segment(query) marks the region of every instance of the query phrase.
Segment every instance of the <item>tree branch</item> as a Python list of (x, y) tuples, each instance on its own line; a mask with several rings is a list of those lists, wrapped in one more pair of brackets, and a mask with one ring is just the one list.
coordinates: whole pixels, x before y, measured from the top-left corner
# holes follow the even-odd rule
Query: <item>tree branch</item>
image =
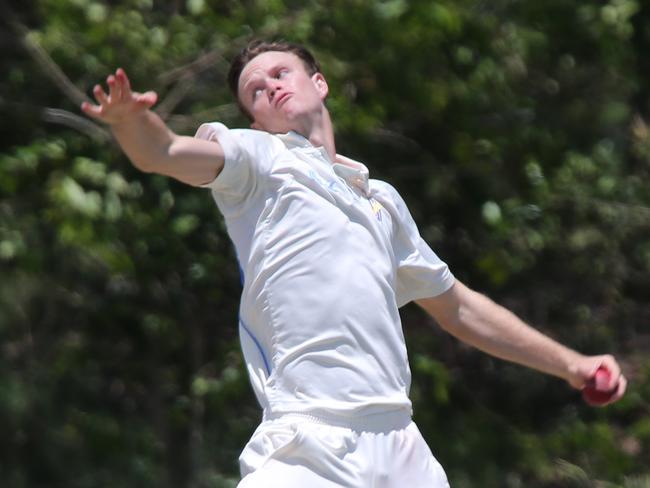
[[(186, 65), (180, 66), (161, 74), (158, 77), (158, 81), (164, 85), (170, 84), (182, 79), (188, 74), (195, 75), (216, 65), (226, 66), (230, 63), (224, 58), (223, 54), (225, 50), (224, 48), (219, 48), (208, 52), (200, 56), (196, 59)], [(247, 41), (250, 35), (241, 36), (229, 42), (228, 48), (233, 48), (239, 50), (244, 45), (244, 41)]]
[(1, 2), (1, 9), (7, 21), (18, 37), (23, 46), (37, 64), (43, 71), (59, 88), (66, 96), (78, 106), (84, 101), (90, 102), (89, 97), (75, 86), (44, 49), (33, 39), (29, 35), (29, 30), (17, 20), (16, 16), (6, 3)]
[[(224, 72), (228, 64), (223, 55), (225, 48), (218, 48), (202, 55), (190, 63), (180, 67), (175, 68), (158, 76), (158, 80), (163, 84), (176, 83), (170, 91), (157, 107), (156, 111), (164, 121), (167, 119), (176, 107), (192, 89), (194, 81), (198, 74), (214, 66), (219, 66)], [(236, 46), (242, 43), (246, 38), (241, 37), (234, 40), (229, 46)]]
[(45, 108), (43, 111), (43, 119), (47, 122), (59, 124), (72, 128), (89, 136), (95, 140), (102, 143), (108, 141), (111, 137), (108, 131), (102, 127), (96, 124), (87, 118), (62, 109), (52, 108)]
[[(78, 88), (72, 82), (49, 55), (34, 39), (29, 36), (29, 31), (18, 19), (6, 2), (0, 1), (0, 11), (19, 39), (21, 44), (36, 63), (42, 70), (54, 83), (77, 107), (84, 101), (91, 102), (90, 98)], [(62, 109), (50, 108), (43, 108), (42, 115), (44, 121), (65, 125), (88, 135), (97, 141), (105, 142), (111, 138), (108, 131), (89, 119)]]

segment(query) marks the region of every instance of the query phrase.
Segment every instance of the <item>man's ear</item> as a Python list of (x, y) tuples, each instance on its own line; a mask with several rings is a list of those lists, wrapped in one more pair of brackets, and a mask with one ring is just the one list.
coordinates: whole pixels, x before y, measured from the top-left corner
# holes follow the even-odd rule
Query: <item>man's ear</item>
[(312, 80), (321, 96), (321, 99), (324, 100), (327, 96), (329, 92), (329, 88), (326, 80), (322, 73), (316, 73), (312, 76)]

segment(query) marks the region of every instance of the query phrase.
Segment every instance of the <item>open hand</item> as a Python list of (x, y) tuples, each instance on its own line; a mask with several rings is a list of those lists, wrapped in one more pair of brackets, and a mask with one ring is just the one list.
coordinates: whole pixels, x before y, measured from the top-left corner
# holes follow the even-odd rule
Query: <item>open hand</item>
[(109, 75), (106, 81), (109, 88), (108, 95), (100, 84), (96, 85), (93, 90), (98, 106), (84, 101), (81, 106), (82, 111), (89, 116), (112, 125), (116, 125), (124, 122), (130, 118), (152, 107), (157, 102), (157, 93), (150, 91), (144, 93), (132, 92), (129, 80), (124, 70), (119, 67), (114, 75)]

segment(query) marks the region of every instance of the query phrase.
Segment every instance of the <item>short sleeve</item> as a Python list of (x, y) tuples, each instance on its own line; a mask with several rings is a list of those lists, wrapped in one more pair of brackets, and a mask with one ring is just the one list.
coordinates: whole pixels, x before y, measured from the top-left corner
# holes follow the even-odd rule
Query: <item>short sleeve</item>
[(399, 307), (415, 300), (437, 296), (450, 289), (455, 280), (446, 263), (442, 261), (422, 238), (416, 225), (403, 199), (393, 187), (384, 183), (387, 195), (390, 199), (390, 205), (393, 209), (394, 234), (393, 239), (393, 250), (397, 264), (396, 277), (396, 299)]
[(224, 153), (224, 167), (214, 180), (201, 186), (208, 188), (233, 201), (242, 201), (247, 199), (259, 186), (264, 177), (269, 174), (274, 161), (278, 153), (284, 149), (284, 145), (277, 137), (265, 132), (247, 129), (229, 129), (223, 124), (216, 122), (201, 124), (194, 137), (206, 140), (218, 142)]

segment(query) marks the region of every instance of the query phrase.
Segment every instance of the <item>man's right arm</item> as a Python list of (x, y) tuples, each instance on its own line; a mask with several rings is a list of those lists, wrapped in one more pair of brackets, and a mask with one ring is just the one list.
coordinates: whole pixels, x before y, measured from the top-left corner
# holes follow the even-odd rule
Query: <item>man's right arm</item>
[(149, 109), (157, 100), (155, 92), (139, 93), (131, 91), (129, 80), (122, 69), (118, 69), (115, 75), (110, 75), (107, 79), (110, 93), (106, 94), (100, 85), (95, 86), (94, 93), (98, 105), (83, 103), (82, 110), (88, 115), (109, 124), (114, 135), (123, 150), (135, 166), (144, 172), (152, 172), (172, 177), (190, 185), (199, 186), (209, 183), (217, 177), (224, 165), (224, 152), (217, 142), (203, 140), (176, 134), (167, 127), (160, 117)]
[(445, 292), (433, 297), (416, 300), (418, 304), (438, 322), (442, 328), (462, 341), (494, 356), (532, 368), (565, 379), (573, 388), (582, 389), (591, 381), (595, 381), (597, 372), (602, 367), (610, 374), (603, 389), (610, 394), (601, 404), (612, 403), (619, 400), (625, 393), (627, 382), (616, 359), (610, 355), (586, 356), (566, 347), (528, 325), (508, 310), (456, 280), (453, 286)]

